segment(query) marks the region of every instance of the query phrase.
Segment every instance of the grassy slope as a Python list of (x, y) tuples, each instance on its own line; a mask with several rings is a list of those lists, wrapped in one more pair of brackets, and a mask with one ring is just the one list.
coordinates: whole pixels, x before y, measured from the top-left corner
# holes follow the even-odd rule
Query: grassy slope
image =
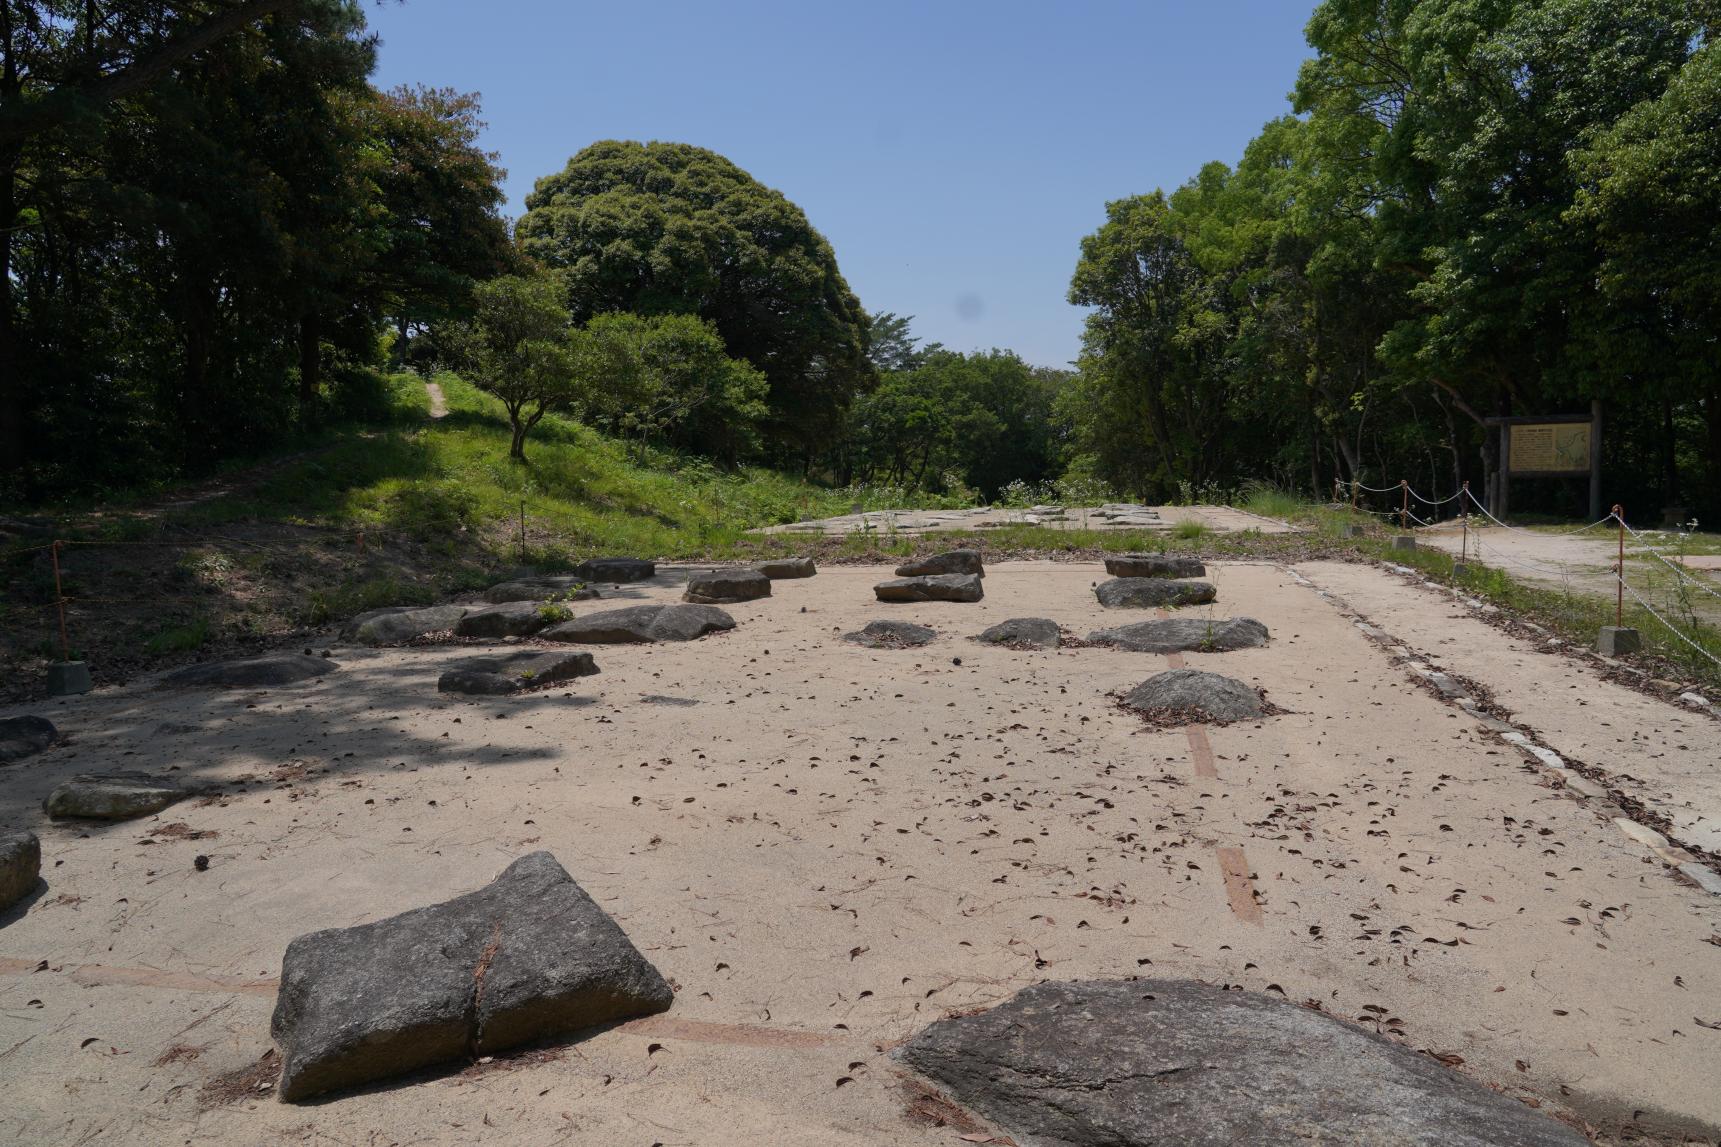
[[(857, 501), (868, 506), (902, 505), (902, 491), (834, 490), (758, 467), (723, 473), (705, 461), (650, 451), (642, 456), (572, 420), (549, 415), (531, 432), (525, 465), (507, 460), (508, 428), (500, 404), (451, 374), (438, 377), (449, 406), (448, 417), (431, 422), (423, 387), (413, 375), (396, 378), (400, 425), (346, 437), (321, 453), (286, 467), (242, 497), (214, 501), (189, 516), (206, 524), (256, 517), (433, 539), (479, 540), (516, 557), (521, 514), (525, 516), (529, 561), (554, 566), (598, 553), (680, 556), (741, 552), (748, 528), (848, 512)], [(918, 505), (938, 504), (921, 495)]]

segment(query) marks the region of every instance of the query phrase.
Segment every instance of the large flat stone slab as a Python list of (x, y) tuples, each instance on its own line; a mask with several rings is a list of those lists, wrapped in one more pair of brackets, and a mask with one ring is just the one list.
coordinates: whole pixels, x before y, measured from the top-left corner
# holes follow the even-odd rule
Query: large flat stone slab
[(1206, 576), (1207, 571), (1203, 562), (1193, 557), (1134, 553), (1105, 557), (1104, 562), (1107, 573), (1115, 577), (1180, 578), (1200, 578)]
[(975, 574), (945, 574), (937, 575), (902, 577), (881, 582), (874, 586), (875, 595), (880, 602), (911, 602), (944, 601), (969, 603), (981, 601), (985, 593), (980, 577)]
[(790, 558), (772, 559), (755, 563), (754, 568), (772, 580), (795, 579), (815, 576), (817, 572), (816, 565), (812, 558), (804, 557), (792, 557)]
[(157, 681), (158, 687), (173, 688), (214, 687), (219, 688), (251, 688), (279, 686), (325, 676), (338, 670), (338, 664), (332, 660), (299, 653), (274, 653), (250, 658), (194, 664), (165, 673)]
[(600, 597), (599, 591), (580, 577), (564, 575), (544, 575), (512, 579), (490, 587), (483, 595), (486, 602), (496, 604), (526, 601), (570, 601), (591, 600)]
[(1205, 581), (1171, 580), (1160, 578), (1113, 578), (1094, 587), (1099, 604), (1108, 608), (1148, 608), (1175, 607), (1213, 602), (1216, 596), (1215, 587)]
[(457, 624), (473, 607), (459, 604), (449, 604), (424, 607), (393, 607), (370, 611), (355, 616), (349, 623), (343, 635), (346, 639), (366, 646), (385, 646), (403, 643), (429, 633), (453, 630)]
[(541, 635), (544, 639), (574, 643), (611, 644), (693, 640), (709, 633), (734, 629), (736, 623), (728, 613), (714, 606), (685, 604), (652, 604), (602, 611), (557, 624), (543, 631)]
[(956, 1100), (997, 1122), (1026, 1147), (1223, 1147), (1310, 1144), (1351, 1147), (1584, 1147), (1588, 1139), (1560, 1123), (1445, 1067), (1438, 1060), (1322, 1013), (1267, 995), (1226, 990), (1192, 981), (1050, 982), (1029, 987), (990, 1011), (942, 1020), (921, 1031), (898, 1052), (901, 1060), (938, 1083)]
[(936, 638), (936, 631), (931, 628), (900, 620), (876, 620), (867, 623), (861, 630), (843, 634), (843, 640), (875, 648), (900, 648), (926, 645)]
[(79, 775), (63, 782), (52, 790), (44, 802), (44, 810), (51, 818), (77, 818), (107, 820), (126, 820), (155, 813), (196, 793), (175, 779), (136, 772), (115, 772)]
[(670, 1008), (674, 991), (620, 929), (548, 852), (535, 852), (512, 863), (493, 883), (476, 892), (365, 925), (298, 936), (286, 948), (272, 1032), (284, 1055), (279, 1097), (286, 1102), (406, 1073), (434, 1064), (493, 1053), (524, 1043)]
[(600, 672), (591, 654), (585, 652), (521, 650), (512, 652), (468, 658), (454, 664), (438, 678), (438, 691), (483, 695), (503, 695), (559, 683)]
[(53, 745), (58, 737), (57, 729), (48, 719), (33, 715), (23, 715), (0, 720), (0, 764), (7, 764), (45, 750)]
[(521, 601), (480, 607), (472, 610), (459, 619), (454, 628), (456, 635), (466, 637), (499, 638), (509, 636), (528, 636), (566, 619), (568, 613), (543, 602), (533, 601)]
[(1157, 721), (1226, 723), (1265, 716), (1268, 710), (1259, 693), (1246, 683), (1222, 675), (1183, 667), (1159, 673), (1138, 685), (1122, 697), (1120, 704)]
[(902, 564), (895, 571), (898, 577), (903, 578), (955, 574), (969, 574), (979, 578), (984, 576), (982, 557), (977, 549), (957, 549), (936, 554)]
[(651, 560), (623, 557), (590, 558), (575, 567), (575, 575), (589, 582), (612, 584), (635, 582), (649, 580), (656, 575), (655, 562)]
[(41, 851), (38, 838), (32, 832), (19, 832), (0, 835), (0, 912), (11, 906), (35, 888), (40, 878)]
[(1055, 649), (1061, 646), (1061, 634), (1057, 622), (1046, 618), (1012, 618), (988, 628), (974, 638), (979, 642), (1017, 647)]
[(684, 594), (684, 602), (712, 605), (737, 603), (771, 596), (771, 579), (756, 569), (729, 569), (698, 573), (689, 578)]
[(1267, 645), (1269, 634), (1266, 626), (1253, 618), (1211, 619), (1177, 617), (1150, 620), (1092, 632), (1085, 639), (1090, 643), (1108, 645), (1135, 652), (1167, 653), (1185, 651), (1222, 652)]

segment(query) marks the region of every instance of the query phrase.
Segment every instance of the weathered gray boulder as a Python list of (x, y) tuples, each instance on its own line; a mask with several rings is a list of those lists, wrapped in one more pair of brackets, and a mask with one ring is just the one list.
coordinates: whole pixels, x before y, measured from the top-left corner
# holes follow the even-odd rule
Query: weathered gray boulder
[(734, 629), (736, 622), (727, 612), (712, 606), (684, 604), (652, 604), (602, 611), (557, 624), (543, 631), (540, 636), (546, 639), (574, 643), (640, 643), (692, 640), (712, 632)]
[(1123, 706), (1153, 718), (1164, 720), (1201, 720), (1224, 723), (1261, 717), (1267, 710), (1257, 690), (1240, 681), (1207, 671), (1184, 668), (1169, 670), (1155, 675), (1130, 690), (1120, 701)]
[(976, 577), (983, 577), (984, 573), (980, 551), (971, 549), (958, 549), (911, 561), (897, 567), (895, 573), (900, 578), (953, 574), (970, 574)]
[(592, 675), (600, 672), (591, 654), (584, 652), (520, 650), (514, 652), (470, 658), (456, 663), (438, 677), (438, 691), (485, 695), (503, 695)]
[(936, 638), (936, 631), (931, 628), (900, 620), (876, 620), (866, 624), (861, 630), (844, 634), (844, 640), (876, 648), (896, 648), (926, 645)]
[(984, 643), (1054, 649), (1061, 645), (1061, 635), (1057, 622), (1044, 618), (1014, 618), (990, 627), (974, 639)]
[(690, 641), (715, 632), (734, 630), (737, 622), (725, 611), (710, 605), (680, 604), (665, 604), (651, 624), (650, 633), (654, 641)]
[(246, 688), (279, 686), (326, 675), (339, 669), (337, 663), (327, 659), (303, 654), (277, 653), (250, 658), (190, 665), (163, 674), (157, 681), (158, 687), (173, 688), (207, 687)]
[(124, 820), (155, 813), (196, 793), (175, 779), (136, 772), (79, 775), (63, 782), (52, 790), (44, 802), (44, 810), (51, 818), (80, 818), (110, 820)]
[(1192, 981), (1134, 980), (1103, 982), (1049, 982), (1026, 988), (995, 1009), (932, 1023), (901, 1048), (899, 1058), (943, 1087), (954, 1099), (996, 1121), (1021, 1143), (1057, 1147), (1142, 1147), (1174, 1143), (1183, 1147), (1269, 1147), (1297, 1143), (1355, 1147), (1583, 1147), (1589, 1140), (1568, 1127), (1449, 1069), (1433, 1058), (1320, 1012), (1271, 996), (1226, 990)]
[(918, 602), (931, 601), (976, 602), (983, 599), (984, 589), (979, 574), (944, 574), (937, 575), (902, 577), (879, 583), (874, 587), (877, 600), (887, 602)]
[(0, 911), (8, 908), (35, 888), (39, 880), (41, 855), (38, 838), (30, 831), (0, 835)]
[(596, 599), (600, 596), (599, 591), (586, 583), (585, 579), (576, 576), (544, 575), (512, 579), (490, 587), (483, 595), (486, 602), (497, 604), (525, 601), (542, 601), (551, 599), (575, 601)]
[(1087, 641), (1137, 652), (1166, 653), (1182, 651), (1222, 652), (1267, 645), (1269, 633), (1266, 626), (1253, 618), (1209, 619), (1179, 617), (1145, 621), (1089, 633)]
[(686, 602), (706, 605), (737, 603), (771, 596), (771, 579), (755, 569), (725, 569), (694, 574), (688, 581), (683, 597)]
[(464, 637), (497, 638), (508, 636), (528, 636), (567, 618), (568, 613), (546, 603), (532, 601), (483, 606), (471, 610), (458, 620), (453, 628), (456, 635)]
[(1206, 576), (1206, 566), (1198, 559), (1190, 557), (1135, 553), (1106, 557), (1104, 562), (1107, 573), (1115, 577), (1176, 578), (1197, 578)]
[(1101, 605), (1110, 608), (1140, 608), (1173, 607), (1212, 602), (1216, 596), (1216, 590), (1209, 582), (1172, 580), (1160, 578), (1114, 578), (1095, 586), (1096, 596)]
[(45, 718), (33, 715), (23, 715), (0, 720), (0, 764), (6, 764), (45, 750), (55, 742), (58, 735), (55, 726)]
[(650, 580), (656, 575), (655, 562), (651, 560), (621, 557), (587, 559), (575, 567), (574, 574), (588, 582), (612, 584)]
[(451, 630), (473, 607), (457, 604), (423, 607), (394, 607), (370, 611), (356, 615), (349, 623), (343, 635), (346, 639), (362, 645), (379, 646), (399, 644), (430, 633)]
[(656, 603), (601, 611), (558, 623), (541, 632), (544, 639), (574, 643), (647, 643), (656, 640), (651, 633), (652, 623), (665, 607)]
[(813, 559), (806, 557), (791, 557), (763, 561), (756, 563), (754, 568), (772, 580), (805, 578), (815, 576), (817, 570)]
[(620, 929), (548, 852), (535, 852), (512, 863), (490, 886), (454, 899), (357, 927), (320, 931), (297, 937), (287, 946), (271, 1031), (284, 1056), (278, 1096), (287, 1102), (404, 1073), (441, 1062), (495, 1053), (517, 1045), (670, 1008), (674, 991)]

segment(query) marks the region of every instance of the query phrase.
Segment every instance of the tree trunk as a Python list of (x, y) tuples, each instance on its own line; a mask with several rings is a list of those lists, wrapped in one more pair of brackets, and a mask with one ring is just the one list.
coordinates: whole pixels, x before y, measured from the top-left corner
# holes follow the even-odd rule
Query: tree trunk
[[(17, 177), (22, 158), (21, 143), (0, 144), (0, 474), (23, 469), (24, 463), (25, 384), (22, 375), (13, 304), (11, 256), (14, 230), (18, 212)], [(12, 4), (0, 5), (0, 99), (7, 108), (16, 107), (21, 95), (22, 83), (18, 68)]]
[(16, 191), (20, 149), (14, 146), (0, 147), (0, 473), (21, 470), (24, 465), (25, 388), (15, 327), (11, 260), (14, 224), (17, 216)]
[(1678, 505), (1680, 500), (1680, 484), (1677, 462), (1677, 435), (1671, 398), (1663, 397), (1662, 402), (1663, 430), (1663, 465), (1664, 505), (1673, 506)]
[(1721, 385), (1710, 391), (1705, 408), (1705, 413), (1708, 435), (1708, 448), (1706, 458), (1707, 476), (1710, 492), (1711, 512), (1721, 512)]
[(1346, 435), (1334, 434), (1333, 441), (1349, 472), (1351, 481), (1360, 481), (1360, 465), (1355, 446)]
[(313, 312), (300, 317), (298, 343), (300, 376), (299, 383), (299, 420), (301, 427), (310, 427), (316, 419), (316, 408), (321, 386), (321, 360), (320, 317)]

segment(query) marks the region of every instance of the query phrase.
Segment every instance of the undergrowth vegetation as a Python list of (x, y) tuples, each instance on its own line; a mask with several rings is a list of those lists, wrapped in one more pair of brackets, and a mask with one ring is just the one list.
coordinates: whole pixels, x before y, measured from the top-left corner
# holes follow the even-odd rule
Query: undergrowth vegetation
[[(352, 431), (313, 456), (289, 463), (240, 496), (214, 500), (187, 513), (189, 518), (209, 524), (259, 518), (407, 536), (420, 543), (451, 548), (485, 544), (518, 558), (538, 564), (554, 565), (598, 553), (684, 554), (725, 552), (736, 548), (750, 528), (847, 513), (856, 508), (947, 508), (961, 503), (896, 487), (824, 487), (776, 471), (753, 467), (725, 470), (704, 459), (622, 444), (572, 420), (549, 414), (535, 430), (532, 448), (524, 462), (508, 459), (509, 429), (502, 405), (451, 373), (435, 378), (447, 399), (447, 416)], [(403, 373), (392, 380), (402, 413), (418, 412), (424, 389), (419, 377)]]

